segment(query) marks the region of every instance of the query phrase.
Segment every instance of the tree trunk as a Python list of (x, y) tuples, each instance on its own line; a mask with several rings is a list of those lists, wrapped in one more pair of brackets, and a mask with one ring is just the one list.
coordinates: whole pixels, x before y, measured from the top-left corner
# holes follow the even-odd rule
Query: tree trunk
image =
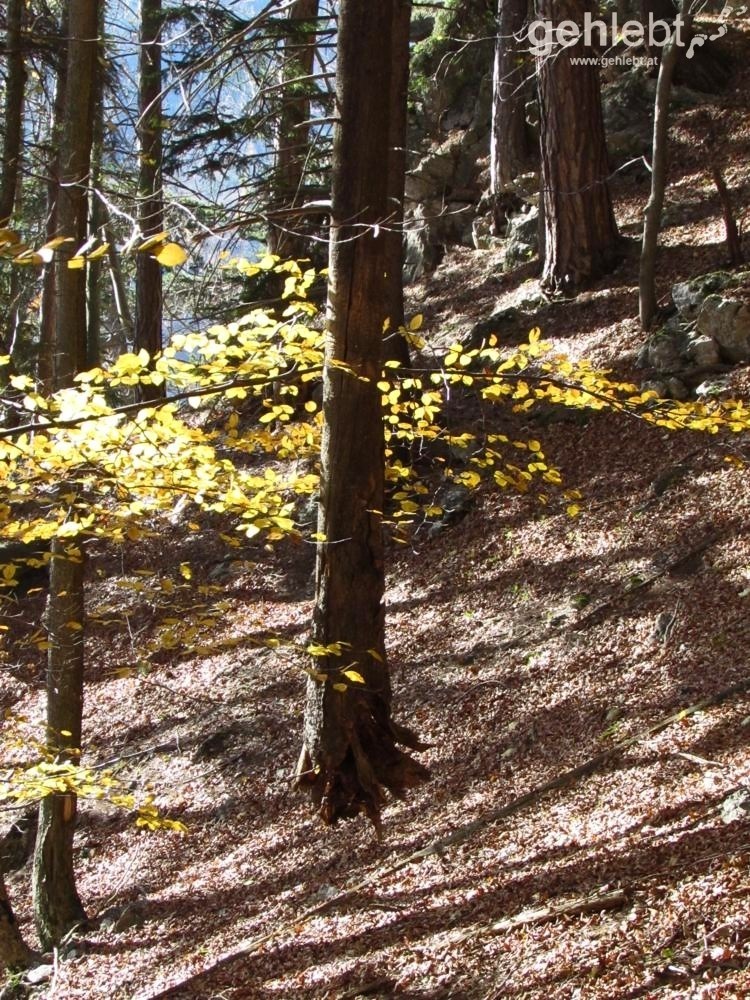
[[(3, 120), (5, 124), (2, 161), (0, 172), (0, 228), (8, 227), (14, 212), (19, 186), (19, 170), (22, 151), (24, 98), (27, 75), (22, 44), (23, 0), (9, 0), (6, 15), (6, 43), (5, 50), (6, 76), (4, 110)], [(12, 267), (8, 276), (8, 290), (7, 299), (0, 307), (0, 350), (9, 355), (14, 353), (20, 321), (21, 283), (19, 268)], [(3, 419), (6, 424), (17, 421), (17, 412), (13, 409), (3, 410)], [(8, 394), (12, 399), (17, 393), (11, 388)], [(7, 370), (2, 374), (8, 378), (11, 372)]]
[[(69, 540), (53, 539), (51, 547), (49, 593), (46, 620), (49, 642), (47, 676), (47, 726), (50, 751), (59, 759), (76, 761), (80, 757), (83, 699), (83, 551)], [(72, 794), (54, 794), (41, 800), (34, 863), (34, 907), (39, 937), (46, 950), (58, 942), (71, 927), (86, 917), (77, 893), (73, 865), (73, 842), (76, 819), (76, 796)]]
[(399, 361), (402, 366), (408, 367), (410, 359), (407, 341), (398, 331), (404, 324), (403, 270), (404, 262), (404, 211), (405, 177), (407, 161), (407, 97), (409, 77), (409, 47), (411, 12), (411, 0), (394, 0), (394, 18), (392, 36), (392, 57), (390, 95), (390, 131), (387, 180), (388, 192), (388, 221), (384, 232), (386, 288), (385, 295), (385, 313), (388, 324), (385, 341), (385, 360)]
[(523, 172), (530, 153), (525, 120), (524, 65), (524, 52), (529, 43), (522, 36), (523, 27), (527, 19), (528, 0), (498, 0), (497, 27), (493, 76), (492, 122), (491, 133), (491, 191), (494, 199), (498, 199), (512, 184), (513, 179)]
[[(304, 180), (310, 149), (310, 127), (306, 123), (310, 117), (310, 96), (314, 84), (307, 78), (313, 74), (316, 45), (315, 23), (319, 10), (319, 0), (296, 0), (288, 15), (289, 31), (284, 47), (283, 82), (289, 84), (282, 91), (276, 146), (276, 159), (273, 184), (272, 207), (276, 209), (296, 207), (303, 199)], [(296, 230), (304, 227), (304, 216), (294, 216), (284, 225), (270, 225), (267, 238), (269, 252), (289, 259), (300, 259), (309, 254), (304, 233)]]
[[(75, 374), (85, 366), (87, 345), (86, 269), (68, 269), (67, 262), (86, 237), (89, 175), (91, 159), (98, 50), (99, 0), (73, 0), (68, 5), (69, 35), (60, 163), (61, 183), (57, 201), (59, 232), (75, 242), (62, 245), (57, 253), (54, 368), (56, 389), (72, 385)], [(80, 752), (83, 691), (83, 551), (68, 537), (51, 540), (50, 584), (46, 616), (49, 646), (47, 676), (47, 722), (50, 751), (63, 760), (77, 759)], [(72, 854), (76, 812), (75, 795), (48, 795), (40, 804), (39, 825), (34, 859), (33, 888), (35, 915), (39, 936), (45, 948), (57, 944), (65, 933), (85, 916), (75, 885)]]
[(328, 540), (318, 545), (314, 639), (321, 648), (341, 643), (341, 654), (315, 658), (308, 683), (303, 746), (297, 780), (309, 790), (325, 823), (365, 812), (377, 825), (387, 789), (398, 795), (427, 776), (427, 770), (398, 748), (398, 744), (419, 748), (417, 739), (391, 719), (391, 690), (384, 635), (384, 563), (382, 530), (384, 441), (379, 380), (382, 372), (385, 277), (385, 244), (379, 228), (389, 213), (387, 173), (383, 168), (390, 139), (389, 102), (381, 100), (391, 89), (391, 45), (395, 0), (376, 4), (341, 0), (337, 56), (337, 123), (334, 136), (330, 279), (324, 379), (324, 420), (319, 527)]
[[(104, 130), (103, 111), (103, 74), (101, 64), (97, 63), (94, 100), (94, 120), (92, 140), (91, 169), (91, 181), (88, 194), (88, 239), (102, 238), (105, 218), (104, 206), (98, 194), (101, 183)], [(101, 365), (101, 292), (102, 260), (98, 258), (87, 264), (87, 344), (86, 367), (90, 369)], [(103, 6), (100, 12), (100, 33), (103, 34)]]
[(675, 36), (667, 45), (661, 58), (656, 91), (653, 133), (650, 196), (645, 210), (639, 276), (639, 316), (642, 330), (648, 330), (657, 311), (656, 275), (656, 255), (667, 176), (668, 148), (668, 127), (670, 92), (674, 71), (681, 52)]
[(0, 875), (0, 970), (16, 971), (28, 967), (32, 962), (34, 954), (24, 941), (17, 926), (13, 912), (8, 899), (4, 879)]
[[(53, 105), (48, 165), (46, 239), (50, 240), (58, 235), (58, 198), (60, 189), (61, 147), (66, 95), (67, 63), (68, 5), (64, 5), (61, 12), (60, 35), (60, 45), (63, 51), (58, 57), (57, 79)], [(57, 265), (53, 262), (45, 267), (42, 290), (40, 313), (40, 338), (37, 369), (38, 379), (46, 392), (51, 392), (54, 384), (54, 371), (57, 289), (56, 285)]]
[[(573, 63), (570, 58), (588, 55), (583, 41), (574, 46), (555, 51), (550, 55), (536, 57), (540, 110), (540, 140), (543, 212), (545, 229), (545, 248), (542, 284), (547, 291), (572, 293), (611, 270), (617, 261), (618, 233), (607, 182), (608, 162), (602, 113), (598, 66)], [(564, 19), (582, 25), (587, 0), (538, 0), (538, 16), (556, 25)]]
[(25, 63), (22, 45), (22, 27), (24, 4), (23, 0), (8, 0), (6, 16), (6, 73), (2, 170), (0, 178), (0, 228), (7, 226), (12, 216), (16, 200), (23, 135), (23, 116), (26, 74)]
[[(164, 224), (162, 166), (162, 63), (160, 35), (163, 28), (162, 0), (141, 0), (140, 52), (139, 65), (139, 119), (138, 128), (140, 160), (139, 185), (139, 221), (141, 232), (145, 238), (162, 232)], [(152, 358), (162, 349), (163, 295), (161, 266), (155, 258), (146, 252), (137, 254), (136, 276), (135, 351), (145, 349)], [(138, 392), (143, 400), (164, 396), (166, 387), (140, 384)]]

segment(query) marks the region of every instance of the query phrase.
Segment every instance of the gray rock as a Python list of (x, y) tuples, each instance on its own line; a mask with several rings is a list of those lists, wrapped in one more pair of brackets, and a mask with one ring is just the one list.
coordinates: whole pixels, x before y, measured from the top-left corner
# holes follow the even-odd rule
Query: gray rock
[(472, 223), (472, 241), (476, 250), (497, 250), (503, 247), (504, 240), (494, 235), (494, 221), (491, 213), (475, 217)]
[(714, 399), (727, 398), (731, 395), (728, 377), (716, 377), (705, 380), (694, 389), (695, 395), (699, 398), (707, 398)]
[(645, 391), (655, 392), (660, 399), (669, 398), (667, 383), (660, 380), (647, 380), (642, 385), (642, 391), (647, 392)]
[(713, 337), (703, 334), (689, 338), (686, 347), (685, 355), (688, 360), (700, 367), (713, 365), (719, 363), (720, 359), (719, 347)]
[(722, 803), (720, 807), (720, 815), (723, 823), (728, 824), (739, 821), (746, 821), (750, 816), (750, 789), (746, 788), (741, 788), (728, 796)]
[(690, 395), (690, 391), (682, 380), (675, 377), (670, 377), (666, 383), (666, 387), (669, 398), (680, 401), (687, 399)]
[(24, 978), (26, 982), (32, 985), (38, 985), (51, 979), (54, 972), (54, 965), (50, 964), (44, 964), (28, 969), (26, 972)]
[(504, 268), (509, 270), (531, 259), (538, 252), (539, 238), (539, 211), (537, 206), (529, 206), (528, 211), (519, 213), (511, 217), (508, 223), (507, 235), (508, 241), (504, 256)]
[(648, 340), (648, 364), (659, 372), (666, 372), (680, 369), (683, 365), (683, 356), (686, 346), (686, 333), (678, 323), (671, 319)]
[(722, 356), (731, 362), (742, 362), (750, 360), (750, 307), (738, 299), (724, 298), (719, 295), (709, 295), (700, 307), (696, 324), (696, 329), (699, 334), (712, 337), (719, 346)]
[(702, 275), (688, 281), (675, 284), (672, 288), (672, 298), (682, 320), (689, 322), (695, 320), (703, 302), (707, 297), (733, 285), (737, 279), (727, 272), (718, 271)]
[(446, 530), (456, 524), (463, 519), (473, 506), (474, 500), (471, 490), (459, 483), (448, 483), (436, 492), (435, 505), (442, 508), (442, 513), (438, 520), (431, 523), (427, 533), (430, 539), (436, 538)]

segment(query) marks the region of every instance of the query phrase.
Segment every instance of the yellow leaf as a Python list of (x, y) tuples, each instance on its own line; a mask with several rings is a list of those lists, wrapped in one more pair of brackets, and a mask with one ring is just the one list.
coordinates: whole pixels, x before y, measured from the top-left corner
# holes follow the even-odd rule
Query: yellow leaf
[(68, 269), (75, 270), (83, 269), (85, 265), (85, 259), (82, 257), (73, 257), (68, 261), (67, 265)]
[(566, 507), (567, 514), (572, 518), (575, 517), (580, 513), (581, 509), (580, 505), (576, 504), (571, 504)]
[(158, 262), (163, 266), (172, 268), (184, 264), (188, 257), (188, 253), (178, 244), (170, 242), (155, 250), (153, 255)]
[(20, 234), (16, 231), (11, 229), (4, 228), (0, 230), (0, 243), (7, 245), (14, 246), (21, 242)]
[(137, 249), (140, 251), (147, 251), (165, 242), (168, 237), (168, 232), (164, 231), (147, 238)]
[(422, 327), (423, 321), (423, 314), (416, 314), (410, 321), (408, 327), (409, 331), (414, 332), (418, 331)]
[(333, 690), (340, 692), (345, 692), (348, 690), (348, 686), (346, 684), (338, 683), (334, 683), (332, 686)]
[(106, 255), (109, 249), (110, 243), (103, 243), (102, 245), (88, 255), (88, 260), (91, 261), (97, 260), (101, 258)]
[(48, 249), (53, 250), (66, 243), (73, 242), (73, 239), (69, 237), (57, 237), (45, 243), (41, 249), (44, 250)]
[(184, 562), (179, 566), (180, 573), (186, 580), (190, 580), (192, 577), (192, 570), (189, 564)]
[(365, 678), (359, 673), (353, 670), (349, 669), (344, 671), (342, 675), (354, 683), (361, 684), (365, 684)]

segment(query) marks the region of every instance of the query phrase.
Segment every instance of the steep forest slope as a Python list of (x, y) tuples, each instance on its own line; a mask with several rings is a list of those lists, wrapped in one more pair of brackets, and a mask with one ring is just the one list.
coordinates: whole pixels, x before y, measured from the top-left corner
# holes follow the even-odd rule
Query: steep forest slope
[[(33, 995), (71, 1000), (186, 998), (338, 1000), (357, 997), (466, 998), (738, 998), (750, 994), (750, 745), (750, 630), (746, 608), (750, 595), (750, 449), (744, 437), (661, 430), (622, 413), (542, 410), (521, 414), (483, 406), (456, 392), (448, 411), (456, 429), (537, 437), (569, 486), (583, 494), (577, 517), (553, 494), (548, 504), (483, 485), (441, 531), (424, 529), (389, 552), (387, 621), (398, 717), (429, 743), (430, 783), (386, 809), (381, 840), (363, 818), (327, 831), (291, 786), (299, 746), (303, 693), (301, 659), (283, 644), (306, 637), (311, 614), (313, 546), (304, 543), (226, 551), (221, 522), (193, 524), (181, 513), (153, 524), (154, 536), (118, 553), (103, 548), (91, 558), (85, 744), (93, 761), (113, 761), (121, 780), (152, 789), (161, 810), (188, 826), (188, 834), (148, 833), (100, 805), (84, 805), (76, 856), (80, 892), (91, 919), (41, 974)], [(573, 301), (547, 301), (539, 292), (534, 261), (503, 271), (504, 249), (450, 249), (436, 270), (410, 285), (410, 312), (424, 314), (425, 365), (494, 317), (502, 346), (514, 346), (536, 325), (554, 350), (641, 381), (654, 375), (636, 365), (644, 340), (637, 323), (638, 240), (647, 192), (642, 174), (627, 170), (612, 185), (625, 253), (616, 273)], [(659, 254), (659, 295), (667, 303), (673, 283), (726, 267), (722, 217), (688, 105), (675, 114), (668, 206)], [(43, 611), (43, 594), (18, 595), (7, 621), (13, 640), (28, 638), (24, 656), (2, 665), (2, 705), (35, 722), (43, 717), (43, 658), (31, 641)], [(722, 123), (724, 173), (742, 216), (750, 193), (750, 72), (740, 64), (731, 90), (699, 106)], [(27, 865), (8, 877), (9, 892), (31, 940)], [(721, 391), (748, 400), (747, 367), (728, 370)], [(426, 455), (425, 478), (437, 482), (446, 456)]]

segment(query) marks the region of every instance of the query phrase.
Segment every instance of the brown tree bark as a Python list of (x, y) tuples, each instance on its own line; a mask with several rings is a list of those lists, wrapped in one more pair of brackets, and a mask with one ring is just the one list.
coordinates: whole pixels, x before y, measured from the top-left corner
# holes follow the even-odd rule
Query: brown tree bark
[[(304, 181), (309, 154), (310, 126), (306, 123), (310, 117), (310, 97), (313, 80), (307, 79), (313, 75), (316, 46), (315, 22), (319, 12), (319, 0), (296, 0), (289, 12), (288, 19), (289, 31), (284, 48), (283, 80), (287, 85), (282, 94), (277, 136), (272, 202), (273, 209), (295, 208), (304, 200)], [(298, 259), (310, 256), (304, 231), (305, 221), (303, 216), (294, 216), (284, 225), (271, 225), (267, 237), (268, 252), (290, 259)]]
[[(162, 0), (141, 0), (139, 75), (139, 116), (138, 129), (140, 161), (139, 176), (139, 225), (144, 238), (160, 233), (164, 226), (162, 163), (163, 158), (162, 125), (162, 61), (160, 36), (163, 28)], [(137, 254), (136, 274), (135, 351), (145, 349), (152, 357), (162, 350), (163, 294), (161, 264), (147, 252)], [(139, 393), (142, 399), (160, 398), (165, 394), (166, 388), (163, 382), (161, 386), (139, 385)]]
[[(570, 58), (589, 54), (580, 40), (576, 45), (536, 58), (540, 109), (540, 146), (545, 250), (541, 285), (550, 292), (572, 293), (611, 270), (617, 261), (618, 235), (607, 181), (608, 161), (602, 112), (598, 67), (594, 65), (573, 65)], [(582, 26), (588, 0), (537, 0), (537, 16), (557, 26), (562, 20), (571, 20)]]
[(384, 634), (384, 564), (382, 529), (384, 494), (384, 441), (379, 381), (382, 369), (385, 308), (385, 245), (380, 227), (389, 214), (387, 172), (383, 168), (390, 139), (389, 102), (381, 99), (391, 88), (391, 43), (395, 9), (392, 1), (375, 4), (341, 0), (337, 56), (337, 122), (334, 138), (329, 300), (324, 377), (324, 418), (319, 529), (327, 539), (318, 546), (313, 640), (322, 648), (340, 642), (341, 654), (314, 658), (307, 689), (303, 748), (298, 769), (298, 783), (309, 790), (323, 820), (329, 823), (364, 812), (377, 824), (387, 789), (398, 795), (427, 776), (427, 770), (400, 749), (399, 744), (418, 749), (418, 739), (392, 719), (391, 689)]
[(514, 178), (523, 172), (530, 154), (525, 121), (524, 64), (524, 52), (528, 47), (528, 41), (522, 37), (523, 27), (527, 19), (528, 5), (527, 0), (498, 0), (497, 13), (497, 32), (494, 63), (491, 139), (491, 191), (494, 198), (499, 198), (511, 185)]
[[(56, 389), (73, 385), (74, 375), (85, 367), (87, 344), (86, 269), (69, 269), (68, 260), (86, 238), (89, 176), (91, 160), (98, 51), (100, 0), (71, 0), (68, 5), (69, 31), (60, 159), (60, 189), (57, 196), (59, 233), (73, 238), (73, 243), (63, 244), (57, 253), (56, 276), (54, 381)], [(50, 582), (46, 616), (49, 645), (47, 671), (47, 713), (49, 750), (62, 760), (76, 760), (80, 752), (83, 693), (83, 550), (69, 538), (53, 538), (51, 545)], [(55, 944), (85, 915), (75, 884), (72, 850), (76, 816), (76, 796), (58, 793), (41, 800), (33, 876), (34, 909), (39, 936), (45, 949)]]

